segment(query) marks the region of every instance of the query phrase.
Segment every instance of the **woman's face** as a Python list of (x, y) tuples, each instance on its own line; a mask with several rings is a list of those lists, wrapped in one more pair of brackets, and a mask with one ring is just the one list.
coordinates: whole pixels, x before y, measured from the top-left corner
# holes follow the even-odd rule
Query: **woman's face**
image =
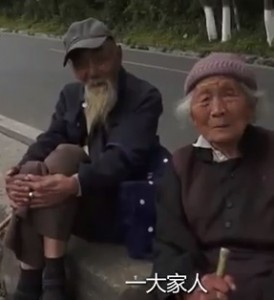
[(198, 83), (193, 92), (193, 98), (191, 104), (191, 117), (195, 126), (199, 133), (205, 137), (210, 143), (221, 144), (226, 144), (238, 142), (242, 135), (247, 125), (252, 121), (254, 114), (254, 107), (248, 100), (246, 95), (238, 81), (229, 77), (223, 76), (213, 76), (215, 77), (210, 77)]

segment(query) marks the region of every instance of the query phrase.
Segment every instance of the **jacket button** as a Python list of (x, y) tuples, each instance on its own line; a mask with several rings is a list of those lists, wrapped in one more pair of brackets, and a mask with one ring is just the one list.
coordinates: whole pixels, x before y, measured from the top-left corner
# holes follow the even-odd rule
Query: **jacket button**
[(225, 224), (225, 228), (227, 228), (227, 229), (231, 228), (232, 224), (230, 221), (226, 221)]
[(140, 199), (140, 205), (144, 205), (145, 204), (145, 200), (144, 199)]
[(168, 158), (164, 158), (163, 161), (164, 163), (168, 163), (169, 159), (168, 161)]
[(226, 203), (226, 207), (230, 209), (230, 208), (234, 207), (233, 206), (232, 202), (228, 200)]
[(153, 185), (155, 183), (152, 181), (147, 182), (150, 184), (148, 185)]
[(148, 228), (148, 232), (152, 233), (154, 230), (154, 228), (152, 226)]

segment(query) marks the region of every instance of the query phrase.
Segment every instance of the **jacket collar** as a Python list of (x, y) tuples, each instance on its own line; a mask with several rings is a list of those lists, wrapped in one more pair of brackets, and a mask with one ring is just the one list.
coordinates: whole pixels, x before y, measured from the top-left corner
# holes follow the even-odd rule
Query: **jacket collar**
[[(245, 130), (239, 144), (239, 147), (242, 154), (242, 158), (247, 159), (254, 159), (254, 158), (258, 159), (262, 158), (267, 150), (267, 141), (266, 130), (262, 128), (251, 125), (248, 125)], [(199, 136), (196, 142), (192, 145), (195, 149), (195, 151), (200, 159), (207, 161), (222, 162), (230, 160), (224, 156), (221, 152), (213, 148), (207, 140), (203, 136)]]
[(229, 158), (225, 156), (222, 152), (214, 148), (203, 136), (199, 136), (198, 140), (193, 144), (193, 147), (196, 148), (206, 149), (211, 150), (212, 158), (213, 156), (213, 161), (220, 163), (221, 162), (227, 161)]

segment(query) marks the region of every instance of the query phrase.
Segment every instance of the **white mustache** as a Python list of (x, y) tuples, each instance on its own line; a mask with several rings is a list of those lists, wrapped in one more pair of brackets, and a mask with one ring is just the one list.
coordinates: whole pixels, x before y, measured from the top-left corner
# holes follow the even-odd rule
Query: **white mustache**
[(103, 85), (107, 85), (107, 81), (105, 80), (89, 80), (87, 84), (87, 86), (91, 87), (95, 87)]

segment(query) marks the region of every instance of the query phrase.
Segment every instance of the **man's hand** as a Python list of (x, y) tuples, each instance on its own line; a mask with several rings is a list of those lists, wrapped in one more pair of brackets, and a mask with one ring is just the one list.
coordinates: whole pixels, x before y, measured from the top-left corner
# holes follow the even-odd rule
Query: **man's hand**
[(54, 206), (59, 204), (71, 196), (77, 195), (78, 191), (78, 183), (76, 178), (72, 177), (68, 177), (60, 174), (54, 175), (41, 176), (33, 175), (28, 175), (29, 180), (25, 183), (25, 187), (29, 188), (33, 192), (33, 196), (30, 202), (30, 208), (41, 208)]
[(231, 276), (227, 275), (223, 278), (219, 277), (215, 274), (209, 274), (204, 276), (201, 280), (201, 283), (203, 287), (208, 291), (205, 294), (202, 290), (198, 289), (196, 290), (192, 293), (188, 295), (180, 297), (178, 297), (178, 300), (216, 300), (220, 299), (221, 300), (227, 300), (228, 298), (228, 294), (230, 291), (234, 291), (236, 288), (233, 278)]
[(11, 207), (15, 208), (22, 205), (26, 205), (28, 201), (29, 188), (25, 186), (25, 181), (29, 179), (28, 178), (27, 175), (23, 174), (17, 174), (21, 171), (19, 166), (15, 166), (8, 170), (5, 175), (5, 182), (6, 192), (11, 202)]
[(20, 172), (20, 168), (19, 166), (15, 166), (11, 168), (6, 172), (6, 179), (8, 179), (17, 174)]

